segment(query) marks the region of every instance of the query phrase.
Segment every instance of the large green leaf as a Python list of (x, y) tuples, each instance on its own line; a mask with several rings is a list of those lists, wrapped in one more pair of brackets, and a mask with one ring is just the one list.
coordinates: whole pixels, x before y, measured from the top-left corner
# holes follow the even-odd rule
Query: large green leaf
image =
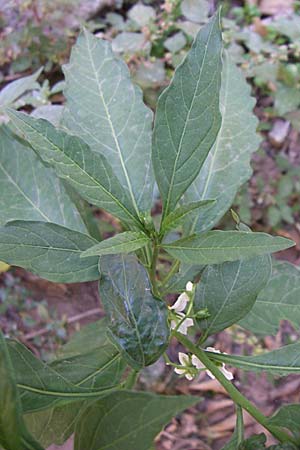
[(0, 128), (0, 224), (4, 224), (9, 221), (14, 220), (36, 220), (56, 223), (78, 231), (85, 232), (85, 226), (70, 199), (64, 187), (55, 174), (53, 170), (44, 166), (40, 161), (31, 148), (28, 148), (15, 138), (7, 127), (3, 125)]
[(206, 212), (204, 216), (200, 216), (192, 221), (188, 221), (189, 232), (198, 232), (205, 231), (216, 225), (233, 202), (236, 193), (240, 186), (247, 181), (251, 174), (251, 168), (250, 163), (251, 155), (258, 147), (260, 139), (256, 131), (258, 121), (252, 111), (255, 101), (250, 95), (250, 88), (241, 72), (229, 58), (224, 51), (221, 89), (220, 96), (220, 108), (222, 116), (222, 125), (216, 141), (206, 160), (198, 176), (186, 194), (186, 201), (197, 201), (211, 198), (216, 199), (216, 203)]
[(274, 264), (272, 277), (266, 287), (261, 291), (253, 308), (250, 312), (239, 324), (243, 327), (250, 330), (255, 333), (262, 335), (273, 335), (277, 333), (279, 326), (281, 320), (289, 320), (297, 329), (300, 325), (300, 305), (299, 301), (300, 295), (300, 270), (295, 266), (289, 263), (286, 262)]
[(208, 352), (208, 356), (215, 361), (221, 361), (238, 368), (249, 371), (258, 372), (264, 371), (281, 375), (286, 375), (292, 373), (300, 373), (300, 342), (288, 345), (276, 350), (255, 356), (241, 356), (221, 354)]
[(8, 350), (2, 333), (0, 330), (0, 445), (6, 450), (42, 450), (42, 447), (37, 443), (34, 440), (28, 431), (23, 421), (21, 404), (17, 389), (16, 381), (12, 364)]
[(155, 437), (172, 418), (184, 409), (193, 405), (199, 401), (197, 398), (185, 396), (161, 396), (148, 393), (121, 391), (123, 392), (114, 393), (99, 401), (93, 403), (83, 412), (81, 418), (78, 422), (75, 434), (75, 450), (130, 450), (134, 449), (143, 450), (149, 450)]
[(300, 404), (288, 404), (290, 405), (285, 405), (280, 408), (269, 420), (269, 425), (284, 427), (290, 430), (295, 436), (298, 440), (300, 445), (300, 426), (299, 428), (300, 420)]
[(226, 262), (220, 265), (207, 266), (201, 276), (201, 281), (197, 286), (195, 297), (195, 311), (202, 309), (207, 308), (210, 314), (209, 318), (199, 321), (199, 326), (202, 332), (205, 337), (223, 330), (235, 323), (245, 316), (252, 308), (259, 293), (263, 289), (267, 283), (271, 274), (272, 265), (270, 256), (266, 255), (233, 262)]
[(187, 264), (218, 264), (228, 261), (234, 261), (279, 251), (294, 246), (294, 242), (285, 238), (279, 237), (274, 237), (265, 233), (258, 233), (235, 231), (223, 231), (215, 230), (181, 239), (168, 244), (163, 244), (162, 247), (175, 258)]
[(134, 255), (103, 256), (100, 260), (101, 279), (100, 284), (100, 295), (110, 322), (109, 326), (114, 340), (122, 351), (129, 362), (135, 368), (140, 368), (154, 363), (167, 347), (169, 335), (169, 329), (167, 321), (167, 308), (165, 303), (152, 295), (150, 282), (146, 271)]
[(62, 130), (56, 128), (49, 122), (43, 119), (36, 119), (26, 114), (10, 110), (8, 112), (14, 126), (20, 134), (33, 148), (43, 161), (51, 165), (55, 170), (58, 176), (64, 179), (84, 198), (91, 203), (102, 208), (115, 215), (122, 220), (139, 225), (139, 221), (129, 198), (118, 181), (105, 157), (92, 151), (85, 142), (78, 137), (69, 134)]
[(81, 252), (94, 245), (97, 241), (86, 235), (52, 223), (24, 221), (13, 221), (0, 228), (0, 259), (8, 264), (22, 267), (38, 275), (51, 281), (64, 283), (79, 282), (94, 280), (99, 278), (98, 266), (98, 257), (80, 258)]
[(115, 349), (112, 355), (109, 349), (109, 344), (107, 344), (107, 348), (94, 350), (86, 354), (68, 358), (51, 364), (47, 364), (38, 359), (28, 350), (18, 342), (12, 341), (9, 344), (9, 352), (16, 375), (17, 381), (17, 385), (20, 390), (23, 410), (26, 413), (33, 412), (57, 406), (69, 402), (73, 402), (79, 400), (89, 400), (101, 397), (117, 387), (124, 369), (124, 363), (119, 353)]
[(151, 242), (150, 238), (142, 232), (127, 231), (116, 235), (99, 243), (87, 250), (82, 253), (81, 257), (86, 257), (98, 255), (105, 255), (125, 253), (129, 253), (141, 248)]
[(136, 212), (149, 210), (152, 204), (153, 178), (151, 157), (152, 113), (143, 103), (141, 90), (131, 82), (129, 70), (125, 63), (115, 57), (111, 49), (111, 44), (107, 41), (101, 40), (84, 29), (72, 50), (70, 63), (64, 67), (66, 82), (65, 94), (67, 101), (64, 116), (64, 123), (71, 130), (82, 137), (95, 152), (99, 152), (106, 156), (111, 165), (113, 170), (129, 197)]
[(184, 61), (177, 69), (169, 87), (162, 94), (159, 98), (155, 120), (153, 150), (152, 159), (157, 182), (162, 197), (165, 217), (174, 209), (179, 199), (197, 176), (217, 136), (221, 123), (221, 117), (219, 109), (219, 96), (222, 65), (221, 61), (222, 43), (220, 25), (220, 17), (218, 13), (201, 29)]

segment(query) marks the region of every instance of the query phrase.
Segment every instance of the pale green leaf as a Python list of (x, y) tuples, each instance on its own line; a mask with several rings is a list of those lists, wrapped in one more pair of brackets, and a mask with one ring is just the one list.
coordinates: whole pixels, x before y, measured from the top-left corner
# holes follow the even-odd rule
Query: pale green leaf
[(67, 101), (64, 116), (64, 123), (71, 130), (79, 135), (95, 152), (99, 152), (106, 156), (113, 170), (130, 199), (136, 212), (150, 210), (152, 203), (153, 179), (151, 160), (152, 113), (143, 103), (141, 90), (131, 83), (129, 71), (125, 63), (115, 57), (108, 41), (101, 40), (85, 30), (80, 35), (72, 50), (70, 63), (64, 67), (66, 82), (65, 94)]
[(221, 354), (207, 352), (209, 357), (213, 360), (225, 362), (227, 364), (247, 371), (260, 372), (264, 371), (275, 374), (282, 375), (287, 375), (293, 373), (300, 373), (300, 343), (290, 344), (276, 350), (254, 356), (241, 356)]
[(223, 231), (217, 230), (177, 240), (171, 243), (162, 245), (163, 248), (174, 257), (187, 264), (218, 264), (228, 261), (234, 261), (279, 251), (296, 245), (293, 241), (280, 237), (274, 237), (265, 233), (258, 233), (234, 231)]
[(130, 450), (134, 449), (143, 450), (149, 450), (153, 441), (156, 436), (169, 421), (180, 412), (198, 402), (199, 399), (189, 396), (161, 396), (148, 393), (123, 391), (114, 393), (90, 405), (82, 414), (81, 418), (78, 422), (75, 434), (75, 450), (121, 450)]
[(84, 198), (91, 203), (104, 209), (123, 220), (129, 222), (139, 225), (139, 222), (131, 203), (124, 190), (113, 173), (109, 164), (103, 156), (94, 152), (78, 137), (70, 135), (63, 131), (54, 127), (51, 123), (41, 119), (35, 119), (26, 114), (9, 110), (8, 113), (14, 125), (18, 131), (28, 142), (42, 159), (54, 168), (58, 176), (64, 179)]
[(239, 324), (249, 330), (260, 335), (274, 335), (277, 333), (279, 326), (281, 320), (289, 320), (297, 329), (300, 325), (300, 306), (299, 302), (300, 294), (300, 270), (295, 266), (287, 262), (273, 264), (273, 274), (267, 286), (261, 291), (253, 308), (250, 312)]
[(14, 220), (35, 220), (56, 223), (67, 227), (71, 229), (84, 232), (86, 229), (77, 210), (71, 201), (64, 187), (55, 174), (53, 170), (44, 166), (40, 161), (31, 148), (28, 148), (15, 138), (7, 127), (1, 125), (0, 130), (0, 224), (4, 224), (9, 221)]
[(183, 15), (188, 19), (193, 22), (199, 23), (203, 22), (207, 20), (210, 8), (210, 5), (208, 0), (183, 0), (181, 3), (181, 10)]
[(197, 176), (217, 136), (221, 123), (221, 117), (219, 109), (219, 95), (221, 79), (221, 57), (222, 45), (219, 14), (216, 14), (206, 26), (202, 28), (197, 36), (191, 49), (182, 63), (177, 69), (169, 87), (164, 90), (158, 101), (154, 130), (152, 159), (156, 178), (162, 198), (165, 217), (174, 209), (179, 199)]
[(167, 319), (168, 311), (165, 303), (159, 299), (155, 298), (151, 292), (151, 285), (146, 271), (134, 255), (102, 256), (100, 262), (101, 277), (99, 289), (101, 299), (104, 305), (109, 321), (109, 325), (113, 339), (124, 354), (124, 356), (134, 368), (141, 368), (155, 362), (168, 346), (169, 330)]
[(200, 217), (189, 223), (189, 232), (199, 232), (208, 230), (217, 224), (232, 204), (238, 190), (247, 180), (250, 176), (252, 171), (250, 164), (251, 155), (258, 148), (260, 139), (256, 132), (258, 121), (252, 111), (256, 101), (250, 95), (250, 88), (241, 72), (229, 58), (226, 52), (224, 54), (221, 89), (220, 96), (220, 108), (222, 116), (222, 125), (216, 141), (205, 162), (198, 176), (186, 194), (186, 202), (203, 200), (211, 198), (217, 200), (215, 204), (205, 215), (205, 220)]
[(89, 281), (99, 279), (98, 265), (98, 257), (93, 257), (84, 259), (79, 257), (83, 251), (92, 246), (97, 242), (92, 238), (86, 235), (52, 223), (25, 221), (13, 221), (0, 228), (0, 260), (12, 265), (22, 267), (31, 272), (51, 281), (65, 283)]
[(0, 445), (6, 450), (43, 450), (41, 446), (36, 442), (29, 433), (24, 423), (22, 416), (22, 409), (20, 399), (18, 394), (14, 371), (6, 343), (1, 331), (0, 332)]
[(266, 255), (233, 262), (226, 262), (220, 265), (207, 266), (201, 275), (201, 280), (196, 289), (195, 300), (195, 311), (207, 308), (210, 314), (209, 318), (199, 321), (199, 326), (202, 332), (205, 337), (218, 332), (232, 325), (245, 316), (252, 308), (260, 291), (264, 288), (268, 281), (271, 274), (272, 265), (270, 256)]
[(206, 212), (210, 209), (208, 208), (213, 206), (216, 200), (205, 200), (203, 201), (193, 202), (182, 205), (177, 208), (168, 215), (164, 221), (163, 226), (163, 230), (173, 229), (182, 224), (186, 219), (190, 220), (194, 217), (203, 217), (202, 209), (206, 215)]
[(36, 89), (40, 85), (36, 81), (43, 70), (42, 66), (41, 68), (31, 75), (18, 79), (10, 83), (1, 90), (0, 95), (0, 107), (13, 104), (18, 98), (30, 90)]
[(142, 232), (127, 231), (116, 235), (101, 242), (95, 245), (82, 253), (81, 257), (85, 257), (96, 256), (125, 253), (129, 253), (139, 249), (151, 242), (150, 238)]
[(155, 10), (153, 7), (144, 5), (141, 3), (136, 3), (128, 12), (128, 17), (138, 25), (141, 27), (143, 27), (150, 23), (151, 21), (155, 19)]

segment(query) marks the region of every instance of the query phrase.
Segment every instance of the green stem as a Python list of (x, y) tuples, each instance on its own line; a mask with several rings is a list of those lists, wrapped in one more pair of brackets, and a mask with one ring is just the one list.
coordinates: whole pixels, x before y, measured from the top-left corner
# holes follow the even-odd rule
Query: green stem
[(129, 389), (127, 390), (133, 389), (136, 383), (139, 373), (139, 371), (133, 370), (129, 373), (129, 374), (126, 380), (124, 381), (123, 386), (124, 389)]
[(179, 260), (176, 260), (170, 269), (170, 270), (166, 276), (163, 280), (160, 286), (164, 288), (168, 282), (172, 277), (178, 271), (180, 264)]
[(156, 239), (153, 243), (153, 248), (152, 261), (149, 272), (150, 279), (152, 286), (153, 294), (159, 297), (158, 287), (157, 286), (156, 273), (156, 269), (159, 251), (159, 248), (157, 244), (157, 243)]
[(246, 411), (258, 422), (274, 436), (280, 442), (291, 442), (296, 444), (296, 441), (284, 431), (277, 427), (269, 425), (268, 418), (261, 413), (248, 399), (244, 397), (230, 381), (226, 379), (226, 378), (215, 364), (210, 360), (205, 351), (197, 347), (187, 338), (183, 335), (175, 331), (173, 334), (181, 344), (185, 346), (190, 352), (196, 355), (205, 366), (215, 377), (228, 393), (234, 402)]

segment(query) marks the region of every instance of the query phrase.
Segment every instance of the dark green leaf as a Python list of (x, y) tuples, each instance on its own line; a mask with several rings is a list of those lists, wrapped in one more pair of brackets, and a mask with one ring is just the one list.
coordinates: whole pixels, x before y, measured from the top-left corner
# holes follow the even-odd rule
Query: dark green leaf
[(29, 433), (24, 423), (22, 416), (22, 409), (20, 399), (18, 394), (14, 371), (8, 350), (2, 333), (0, 330), (0, 445), (6, 450), (43, 450), (41, 446), (37, 443)]
[(235, 430), (230, 441), (225, 446), (222, 450), (237, 450), (241, 442), (243, 441), (244, 437), (244, 429), (243, 412), (242, 408), (240, 406), (236, 405), (236, 409), (237, 417)]
[(177, 227), (182, 224), (185, 220), (189, 220), (196, 216), (198, 217), (204, 215), (200, 213), (202, 213), (202, 208), (205, 212), (210, 209), (208, 208), (213, 206), (215, 202), (214, 200), (206, 200), (202, 201), (194, 202), (183, 205), (176, 209), (168, 215), (164, 221), (163, 225), (163, 229), (166, 230), (173, 229)]
[(97, 241), (86, 235), (55, 224), (43, 222), (19, 221), (14, 221), (0, 228), (0, 259), (9, 264), (21, 267), (51, 281), (64, 283), (79, 282), (94, 280), (99, 279), (98, 265), (98, 257), (93, 257), (84, 259), (80, 258), (81, 253), (88, 248), (94, 245)]
[(149, 450), (155, 437), (170, 420), (174, 416), (183, 410), (197, 403), (200, 400), (194, 397), (182, 396), (172, 397), (155, 395), (150, 393), (132, 392), (122, 391), (107, 396), (100, 401), (95, 402), (88, 407), (82, 414), (81, 418), (78, 422), (75, 435), (75, 450), (134, 450)]
[(181, 263), (178, 272), (172, 277), (171, 277), (164, 287), (164, 293), (176, 293), (185, 290), (186, 283), (191, 280), (193, 283), (196, 277), (197, 279), (204, 269), (206, 266), (197, 265), (199, 266)]
[(141, 248), (151, 242), (150, 238), (141, 232), (128, 231), (116, 235), (97, 244), (82, 253), (81, 257), (87, 257), (99, 255), (105, 255), (125, 253), (129, 253)]
[(140, 265), (135, 255), (102, 257), (100, 261), (101, 278), (100, 283), (100, 295), (109, 319), (109, 326), (114, 340), (122, 351), (130, 364), (135, 368), (140, 368), (154, 363), (167, 347), (169, 335), (169, 329), (167, 321), (167, 308), (165, 303), (152, 295), (150, 282), (144, 267)]
[(161, 246), (174, 257), (188, 264), (218, 264), (228, 261), (234, 261), (279, 251), (296, 245), (293, 241), (280, 237), (274, 237), (264, 233), (258, 233), (234, 231), (221, 231), (217, 230), (193, 236), (169, 243)]
[(300, 306), (299, 302), (300, 294), (300, 270), (295, 266), (289, 263), (286, 262), (273, 264), (273, 274), (267, 286), (261, 291), (253, 308), (250, 312), (239, 324), (253, 332), (262, 335), (276, 335), (281, 320), (289, 320), (297, 329), (300, 325)]
[(64, 179), (84, 198), (91, 203), (104, 209), (116, 216), (121, 220), (139, 225), (138, 217), (133, 207), (129, 198), (113, 172), (110, 165), (103, 156), (92, 151), (85, 142), (78, 137), (68, 134), (61, 129), (57, 129), (49, 122), (43, 119), (36, 119), (26, 114), (10, 110), (8, 112), (14, 127), (18, 132), (33, 148), (43, 161), (51, 165), (54, 169), (59, 177)]
[(31, 148), (28, 148), (15, 138), (7, 127), (3, 125), (0, 128), (0, 224), (4, 224), (12, 220), (35, 220), (56, 223), (78, 231), (84, 232), (86, 230), (78, 212), (72, 203), (64, 187), (61, 182), (56, 176), (53, 170), (44, 166)]
[(221, 361), (238, 368), (249, 371), (258, 372), (264, 371), (275, 374), (283, 375), (287, 375), (291, 373), (300, 373), (300, 343), (293, 343), (295, 344), (290, 344), (276, 350), (255, 356), (239, 356), (213, 353), (207, 352), (210, 358), (216, 361)]
[(124, 193), (128, 197), (135, 212), (150, 210), (152, 203), (152, 196), (154, 179), (151, 162), (152, 113), (143, 103), (141, 90), (131, 82), (129, 69), (124, 62), (116, 58), (111, 49), (111, 44), (107, 41), (102, 40), (85, 30), (79, 36), (76, 44), (72, 50), (70, 63), (64, 67), (66, 82), (65, 94), (67, 101), (64, 113), (64, 124), (73, 132), (79, 135), (94, 151), (102, 154), (106, 157), (122, 186)]
[(152, 159), (157, 182), (162, 197), (165, 217), (174, 209), (179, 199), (197, 176), (217, 136), (221, 123), (221, 117), (219, 109), (219, 96), (222, 65), (221, 61), (222, 43), (219, 14), (217, 14), (199, 32), (190, 51), (183, 62), (177, 69), (169, 87), (162, 94), (159, 99), (155, 121)]
[(245, 316), (252, 308), (259, 293), (263, 289), (267, 283), (271, 274), (271, 259), (269, 255), (231, 262), (226, 262), (220, 265), (207, 266), (201, 276), (201, 281), (197, 286), (195, 297), (195, 311), (202, 309), (207, 308), (210, 314), (209, 318), (199, 321), (199, 325), (205, 336), (219, 332), (235, 323)]

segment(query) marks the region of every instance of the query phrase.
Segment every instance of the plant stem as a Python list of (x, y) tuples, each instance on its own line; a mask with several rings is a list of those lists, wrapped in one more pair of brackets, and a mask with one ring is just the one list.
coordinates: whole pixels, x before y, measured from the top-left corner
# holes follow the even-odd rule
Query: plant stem
[[(178, 271), (180, 264), (179, 260), (176, 260), (172, 266), (171, 267), (168, 273), (163, 280), (161, 284), (161, 287), (164, 288), (169, 280), (171, 279), (174, 274)], [(163, 292), (164, 294), (164, 291)]]
[(157, 288), (156, 272), (156, 268), (159, 250), (159, 248), (155, 239), (153, 242), (153, 249), (152, 260), (149, 272), (149, 274), (152, 286), (153, 294), (159, 297), (158, 286)]
[(132, 370), (129, 374), (126, 380), (125, 380), (123, 385), (124, 389), (129, 389), (127, 390), (133, 389), (137, 380), (139, 373), (138, 371), (134, 370)]
[(186, 337), (180, 333), (174, 332), (173, 334), (181, 344), (182, 344), (192, 353), (196, 355), (205, 366), (215, 377), (228, 393), (234, 402), (246, 411), (258, 422), (274, 436), (280, 442), (291, 442), (296, 444), (295, 440), (285, 432), (276, 426), (269, 425), (268, 418), (261, 413), (247, 398), (242, 395), (232, 383), (226, 379), (226, 378), (215, 364), (210, 360), (205, 351), (197, 347)]

